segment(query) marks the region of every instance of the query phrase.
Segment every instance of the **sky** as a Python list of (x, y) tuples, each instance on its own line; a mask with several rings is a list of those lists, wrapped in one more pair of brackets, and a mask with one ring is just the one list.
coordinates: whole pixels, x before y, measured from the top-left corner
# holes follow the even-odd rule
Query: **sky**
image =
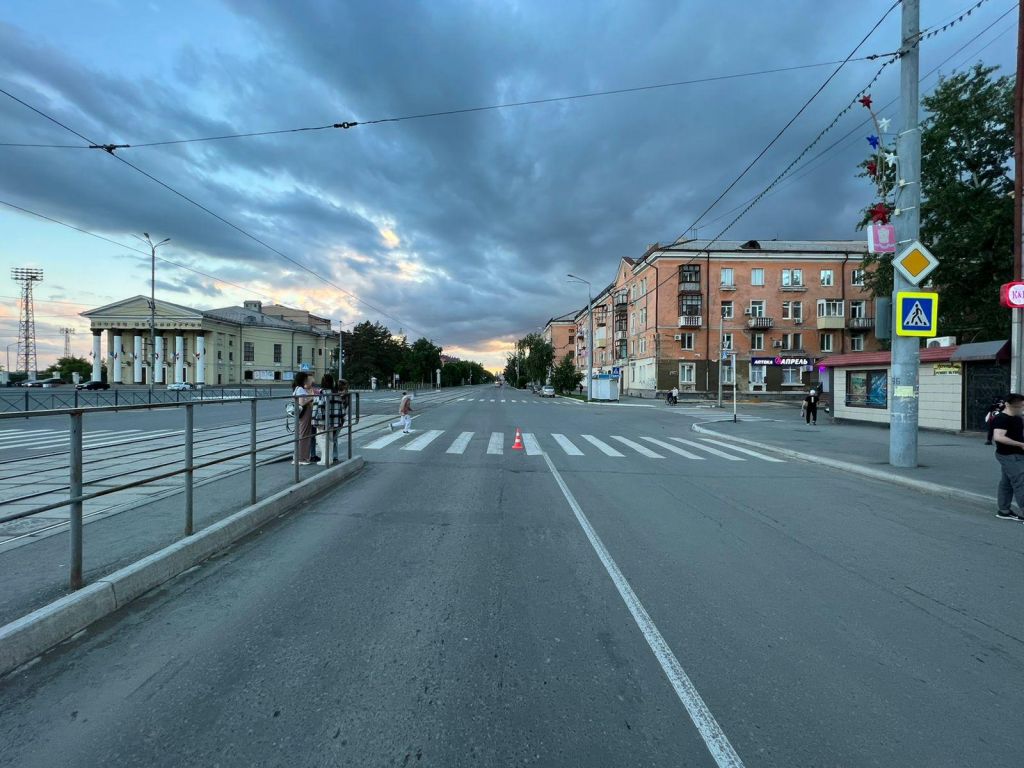
[[(855, 167), (868, 153), (863, 108), (849, 111), (794, 171), (726, 232), (740, 205), (762, 191), (873, 77), (883, 60), (848, 62), (776, 143), (703, 219), (698, 218), (818, 89), (892, 5), (892, 1), (611, 0), (350, 0), (5, 0), (0, 6), (0, 88), (97, 144), (132, 144), (369, 121), (742, 74), (746, 76), (627, 93), (321, 130), (118, 150), (113, 157), (10, 97), (0, 94), (0, 143), (59, 144), (73, 147), (0, 147), (0, 334), (15, 366), (19, 286), (7, 277), (14, 266), (44, 269), (34, 294), (40, 369), (63, 351), (61, 328), (73, 328), (71, 352), (85, 357), (92, 345), (81, 311), (150, 291), (150, 258), (136, 234), (172, 239), (158, 251), (156, 290), (160, 299), (204, 309), (234, 305), (255, 298), (301, 307), (344, 325), (376, 320), (412, 340), (424, 335), (452, 354), (499, 369), (514, 340), (586, 302), (586, 287), (565, 278), (571, 272), (601, 288), (612, 280), (619, 260), (688, 233), (732, 239), (860, 239), (855, 226), (873, 191)], [(982, 61), (1012, 75), (1015, 57), (1016, 1), (986, 0), (970, 17), (921, 44), (924, 95), (944, 76)], [(893, 10), (855, 55), (890, 53), (899, 48), (900, 8)], [(921, 28), (941, 26), (974, 5), (977, 0), (925, 0)], [(878, 107), (898, 96), (899, 64), (888, 66), (870, 91)], [(880, 112), (896, 119), (898, 103)], [(99, 239), (34, 214), (107, 238)]]

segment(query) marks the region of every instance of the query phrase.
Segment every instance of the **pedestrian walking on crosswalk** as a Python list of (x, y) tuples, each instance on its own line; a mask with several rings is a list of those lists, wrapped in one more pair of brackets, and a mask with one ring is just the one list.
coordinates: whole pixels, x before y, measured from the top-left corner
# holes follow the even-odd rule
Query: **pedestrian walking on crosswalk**
[(393, 431), (397, 426), (401, 426), (404, 434), (411, 434), (411, 413), (412, 409), (411, 400), (411, 396), (403, 390), (399, 410), (400, 419), (396, 422), (389, 423), (389, 430)]

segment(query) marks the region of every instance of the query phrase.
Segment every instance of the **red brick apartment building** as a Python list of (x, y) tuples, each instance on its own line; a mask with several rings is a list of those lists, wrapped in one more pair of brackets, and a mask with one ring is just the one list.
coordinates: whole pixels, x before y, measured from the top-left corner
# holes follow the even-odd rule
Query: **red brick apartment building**
[(561, 316), (549, 319), (543, 330), (543, 338), (554, 347), (553, 365), (557, 366), (567, 354), (575, 354), (576, 346), (576, 335), (577, 325), (574, 318), (578, 312), (574, 311)]
[[(862, 241), (776, 241), (716, 242), (681, 240), (669, 246), (653, 245), (640, 259), (622, 258), (614, 281), (594, 298), (594, 373), (619, 373), (622, 393), (649, 397), (677, 386), (684, 392), (717, 392), (721, 362), (723, 388), (731, 394), (735, 382), (740, 393), (778, 393), (798, 391), (818, 379), (817, 362), (829, 355), (881, 349), (874, 334), (873, 299), (864, 284), (861, 262), (867, 247)], [(574, 315), (577, 366), (586, 369), (588, 319), (586, 307)]]

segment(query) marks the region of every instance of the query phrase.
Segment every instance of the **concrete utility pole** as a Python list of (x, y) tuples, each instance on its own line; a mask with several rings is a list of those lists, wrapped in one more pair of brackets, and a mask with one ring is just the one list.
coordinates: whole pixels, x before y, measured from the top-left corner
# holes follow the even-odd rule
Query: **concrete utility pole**
[[(897, 186), (895, 207), (900, 211), (894, 218), (897, 238), (897, 253), (919, 238), (921, 190), (920, 178), (921, 138), (919, 120), (919, 0), (904, 0), (902, 5), (901, 80), (901, 128), (896, 141), (897, 167)], [(890, 407), (890, 464), (899, 467), (916, 467), (918, 463), (919, 369), (919, 341), (917, 337), (903, 337), (894, 333), (892, 337)], [(897, 293), (915, 288), (895, 269), (891, 304), (898, 311)]]
[(725, 309), (723, 305), (720, 309), (719, 349), (718, 362), (718, 388), (717, 407), (720, 408), (723, 406), (723, 380), (722, 382), (723, 367), (722, 363), (725, 352), (724, 341), (724, 325)]
[(339, 324), (339, 342), (338, 365), (338, 378), (339, 384), (343, 377), (344, 356), (343, 341), (343, 324)]
[[(1013, 251), (1014, 257), (1013, 280), (1022, 280), (1022, 238), (1024, 238), (1024, 200), (1024, 8), (1018, 8), (1017, 68), (1014, 103), (1014, 238)], [(1010, 388), (1013, 393), (1021, 392), (1024, 373), (1022, 369), (1022, 359), (1024, 359), (1024, 339), (1022, 317), (1024, 310), (1012, 309), (1012, 326), (1011, 345), (1012, 351)]]
[(569, 278), (587, 285), (588, 289), (588, 322), (589, 326), (587, 344), (587, 403), (591, 402), (593, 399), (592, 380), (593, 376), (593, 357), (594, 335), (592, 295), (592, 287), (590, 282), (576, 276), (569, 274)]
[[(150, 248), (151, 256), (151, 285), (150, 316), (151, 346), (150, 355), (151, 363), (149, 369), (149, 387), (152, 392), (155, 383), (157, 363), (155, 320), (155, 261), (157, 248), (170, 242), (170, 238), (166, 238), (158, 243), (154, 243), (147, 232), (143, 232), (143, 237), (136, 237)], [(158, 363), (163, 366), (163, 360)]]

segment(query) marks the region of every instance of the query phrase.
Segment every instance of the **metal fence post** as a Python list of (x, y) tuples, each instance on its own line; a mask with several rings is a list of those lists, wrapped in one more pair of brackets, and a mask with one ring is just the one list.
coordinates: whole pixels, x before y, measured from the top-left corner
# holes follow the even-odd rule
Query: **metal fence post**
[(185, 536), (193, 535), (193, 453), (194, 421), (193, 406), (190, 402), (186, 407), (185, 448)]
[(293, 466), (294, 465), (293, 479), (296, 484), (299, 482), (299, 467), (300, 445), (301, 421), (301, 408), (297, 397), (293, 397), (293, 402), (295, 403), (294, 424)]
[(255, 504), (257, 497), (256, 469), (257, 425), (257, 402), (254, 397), (251, 401), (250, 445), (250, 505)]
[[(349, 417), (347, 420), (347, 458), (352, 460), (352, 420), (351, 407), (349, 407)], [(356, 399), (358, 405), (358, 393)]]
[(70, 475), (69, 489), (71, 500), (69, 514), (70, 536), (70, 574), (69, 585), (72, 590), (78, 590), (83, 584), (83, 569), (82, 565), (83, 545), (82, 539), (83, 513), (83, 504), (81, 499), (83, 483), (82, 479), (83, 465), (82, 447), (83, 443), (82, 437), (83, 417), (81, 412), (72, 412), (70, 416)]

